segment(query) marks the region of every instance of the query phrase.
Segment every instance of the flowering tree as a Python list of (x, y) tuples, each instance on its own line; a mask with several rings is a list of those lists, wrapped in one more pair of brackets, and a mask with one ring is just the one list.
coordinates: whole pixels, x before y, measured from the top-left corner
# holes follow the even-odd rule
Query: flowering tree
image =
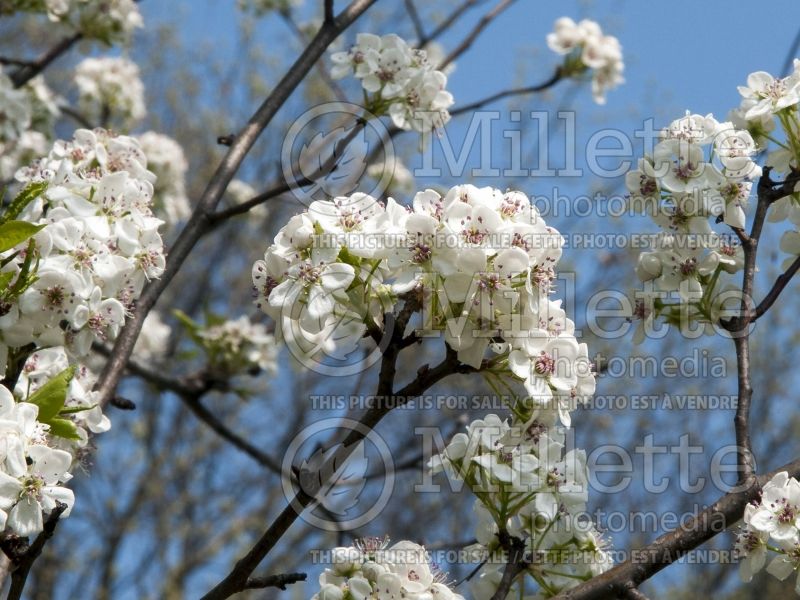
[[(247, 18), (276, 16), (288, 25), (301, 48), (296, 60), (261, 96), (259, 109), (216, 140), (226, 153), (218, 160), (142, 124), (150, 111), (141, 69), (125, 50), (144, 21), (134, 0), (45, 0), (0, 2), (0, 15), (23, 27), (45, 26), (61, 37), (34, 59), (4, 57), (0, 83), (0, 170), (6, 189), (0, 213), (0, 534), (10, 598), (21, 598), (32, 579), (35, 597), (53, 594), (61, 524), (91, 491), (91, 477), (72, 487), (117, 432), (106, 412), (145, 405), (150, 395), (172, 394), (198, 419), (188, 428), (184, 413), (143, 407), (142, 429), (130, 426), (115, 448), (135, 439), (145, 454), (118, 458), (138, 473), (127, 503), (95, 525), (108, 541), (96, 595), (114, 597), (115, 559), (131, 520), (149, 495), (182, 508), (156, 512), (155, 529), (180, 530), (182, 516), (195, 525), (194, 509), (234, 524), (225, 531), (191, 525), (156, 551), (186, 556), (167, 586), (138, 595), (183, 596), (190, 572), (209, 567), (201, 585), (207, 599), (301, 583), (307, 574), (278, 570), (257, 574), (261, 564), (304, 540), (290, 537), (293, 524), (319, 511), (337, 537), (308, 596), (319, 600), (642, 597), (639, 584), (723, 530), (736, 528), (735, 553), (744, 582), (763, 569), (783, 581), (800, 566), (800, 461), (757, 474), (750, 434), (753, 393), (750, 341), (753, 324), (771, 309), (799, 267), (800, 62), (784, 77), (752, 72), (728, 121), (688, 112), (657, 131), (625, 179), (627, 208), (649, 216), (660, 231), (629, 267), (642, 283), (622, 316), (636, 323), (636, 343), (653, 338), (663, 323), (689, 338), (704, 334), (732, 340), (737, 361), (736, 486), (678, 527), (617, 561), (602, 526), (587, 514), (591, 485), (586, 451), (576, 445), (572, 414), (592, 400), (602, 367), (568, 314), (575, 309), (558, 285), (566, 239), (528, 197), (499, 178), (487, 187), (463, 181), (422, 185), (390, 150), (391, 141), (407, 134), (413, 154), (429, 152), (452, 120), (504, 99), (542, 93), (569, 79), (589, 87), (597, 105), (623, 81), (622, 45), (593, 21), (559, 18), (545, 41), (559, 64), (544, 83), (490, 93), (472, 104), (460, 104), (447, 86), (456, 61), (512, 2), (500, 0), (449, 52), (437, 43), (477, 2), (460, 3), (428, 25), (411, 0), (403, 8), (412, 36), (370, 34), (366, 17), (375, 0), (354, 0), (343, 8), (325, 0), (318, 22), (298, 23), (295, 2), (239, 2)], [(402, 464), (425, 469), (424, 485), (444, 480), (472, 503), (466, 552), (472, 567), (459, 581), (434, 562), (422, 537), (390, 543), (391, 530), (346, 538), (371, 522), (348, 526), (340, 505), (359, 495), (371, 474), (351, 472), (380, 424), (444, 385), (486, 386), (495, 402), (488, 413), (441, 412), (449, 440)], [(306, 378), (356, 375), (359, 402), (331, 428), (326, 441), (302, 455), (300, 435), (312, 410), (291, 398), (280, 361), (287, 352)], [(277, 127), (276, 116), (309, 80), (322, 86), (321, 102), (284, 129), (280, 173), (268, 180), (258, 167), (260, 192), (237, 176), (262, 134)], [(219, 481), (221, 446), (231, 446), (273, 476), (279, 492), (257, 507), (248, 496), (263, 478)], [(779, 248), (790, 257), (764, 299), (755, 301), (759, 243), (768, 221), (785, 223)], [(229, 410), (277, 410), (257, 397), (267, 385), (286, 400), (264, 429), (289, 422), (285, 437), (244, 435), (228, 425)], [(47, 83), (53, 61), (76, 50), (102, 53), (80, 59), (71, 72), (72, 100), (57, 95)], [(201, 543), (226, 565), (222, 572), (195, 556)], [(336, 118), (329, 132), (299, 129), (319, 116)], [(237, 303), (235, 288), (252, 288), (253, 304)], [(432, 512), (431, 528), (443, 512), (425, 509), (426, 495), (409, 513)], [(189, 177), (199, 162), (211, 172), (201, 184)], [(415, 426), (400, 416), (393, 426), (410, 438)], [(131, 487), (126, 467), (117, 469), (119, 487)], [(379, 144), (365, 142), (368, 128), (379, 131)], [(211, 403), (214, 394), (229, 399), (225, 409)], [(169, 419), (168, 435), (157, 435), (162, 419)], [(289, 197), (289, 208), (271, 208)]]

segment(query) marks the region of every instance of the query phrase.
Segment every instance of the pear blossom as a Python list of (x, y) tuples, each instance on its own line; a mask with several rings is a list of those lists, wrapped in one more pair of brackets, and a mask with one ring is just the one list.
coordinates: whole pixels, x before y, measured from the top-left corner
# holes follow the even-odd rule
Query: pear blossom
[(554, 23), (554, 31), (547, 35), (546, 41), (550, 49), (561, 55), (566, 55), (565, 63), (561, 70), (566, 76), (577, 75), (588, 69), (592, 71), (592, 92), (594, 100), (599, 104), (604, 104), (606, 92), (624, 82), (623, 73), (624, 65), (621, 45), (616, 37), (604, 34), (596, 22), (586, 19), (577, 23), (569, 17), (561, 17)]
[(76, 66), (74, 80), (79, 93), (79, 106), (86, 118), (100, 125), (106, 125), (101, 121), (106, 110), (110, 116), (126, 123), (134, 123), (142, 119), (146, 114), (144, 95), (144, 87), (141, 81), (138, 66), (133, 62), (121, 57), (104, 57), (100, 58), (86, 58)]
[(448, 75), (436, 69), (437, 65), (429, 59), (426, 50), (413, 49), (399, 36), (392, 34), (381, 36), (363, 33), (356, 36), (356, 44), (346, 52), (336, 52), (331, 55), (333, 66), (331, 74), (336, 80), (351, 75), (360, 80), (364, 91), (370, 95), (367, 108), (373, 110), (377, 115), (388, 114), (396, 126), (403, 129), (423, 132), (441, 128), (450, 120), (448, 109), (453, 103), (453, 97), (446, 89)]

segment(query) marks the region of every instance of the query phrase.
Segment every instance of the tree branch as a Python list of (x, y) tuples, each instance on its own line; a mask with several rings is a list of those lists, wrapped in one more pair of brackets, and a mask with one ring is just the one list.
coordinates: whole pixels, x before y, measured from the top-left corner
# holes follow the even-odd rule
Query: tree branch
[(17, 68), (10, 76), (15, 88), (19, 88), (41, 72), (54, 61), (63, 54), (67, 52), (70, 48), (82, 38), (82, 33), (77, 33), (63, 39), (41, 55), (36, 59), (25, 64)]
[(747, 503), (757, 498), (760, 492), (760, 487), (780, 471), (788, 471), (791, 477), (800, 477), (800, 458), (758, 478), (758, 485), (750, 486), (739, 492), (730, 492), (702, 511), (684, 526), (661, 536), (643, 548), (632, 552), (631, 558), (617, 565), (610, 570), (554, 597), (559, 600), (601, 600), (627, 593), (631, 586), (636, 587), (698, 546), (722, 532), (741, 519)]
[(456, 116), (479, 109), (486, 105), (508, 97), (520, 95), (525, 95), (542, 92), (553, 86), (561, 80), (562, 76), (561, 68), (559, 66), (548, 80), (540, 84), (521, 88), (515, 88), (502, 91), (467, 105), (461, 106), (450, 112), (451, 116)]
[[(404, 307), (394, 322), (390, 341), (383, 354), (376, 395), (381, 401), (366, 411), (359, 420), (360, 428), (349, 428), (344, 440), (338, 440), (344, 430), (335, 432), (330, 448), (338, 445), (337, 450), (318, 468), (321, 476), (320, 488), (336, 475), (362, 440), (393, 408), (401, 406), (420, 395), (432, 386), (451, 374), (474, 372), (473, 368), (462, 364), (458, 361), (456, 352), (446, 346), (446, 356), (437, 366), (430, 368), (426, 365), (419, 369), (416, 378), (397, 392), (393, 392), (397, 358), (400, 351), (397, 342), (402, 338), (406, 326), (413, 313), (417, 298), (408, 296)], [(299, 516), (317, 498), (299, 485), (294, 497), (245, 555), (237, 561), (230, 573), (218, 584), (204, 596), (202, 600), (222, 600), (242, 590), (248, 578)]]
[(61, 515), (67, 508), (66, 504), (56, 502), (56, 506), (45, 521), (43, 530), (30, 546), (20, 545), (18, 539), (14, 540), (14, 544), (10, 545), (11, 540), (4, 540), (1, 545), (3, 550), (10, 559), (13, 566), (11, 574), (11, 584), (7, 600), (20, 600), (32, 565), (40, 555), (46, 543), (53, 535)]
[(282, 590), (287, 590), (286, 586), (297, 582), (306, 581), (307, 577), (307, 573), (288, 573), (259, 577), (249, 578), (245, 584), (244, 589), (261, 589), (269, 587), (276, 587)]
[(314, 184), (316, 180), (336, 169), (347, 147), (364, 128), (366, 124), (365, 120), (359, 119), (354, 126), (348, 131), (347, 135), (337, 141), (330, 156), (309, 176), (295, 182), (287, 182), (279, 183), (262, 193), (246, 201), (226, 209), (220, 210), (210, 215), (209, 219), (213, 227), (232, 217), (246, 213), (254, 207), (276, 197), (295, 189), (308, 185)]
[(800, 256), (798, 256), (784, 273), (777, 278), (772, 288), (762, 301), (757, 305), (753, 321), (759, 318), (768, 311), (791, 280), (800, 268)]

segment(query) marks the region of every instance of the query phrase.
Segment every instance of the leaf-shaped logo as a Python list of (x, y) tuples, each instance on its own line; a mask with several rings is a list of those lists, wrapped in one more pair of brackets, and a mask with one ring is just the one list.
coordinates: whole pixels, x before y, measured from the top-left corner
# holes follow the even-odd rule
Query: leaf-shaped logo
[(364, 174), (367, 168), (367, 158), (369, 147), (363, 127), (348, 143), (344, 143), (353, 133), (353, 128), (347, 129), (339, 127), (326, 134), (319, 132), (308, 143), (303, 145), (300, 151), (298, 162), (301, 174), (306, 178), (315, 182), (306, 193), (309, 197), (319, 188), (330, 197), (352, 192), (355, 188), (357, 182)]
[(305, 493), (315, 498), (327, 511), (340, 516), (345, 516), (348, 510), (356, 505), (366, 483), (365, 476), (369, 463), (362, 440), (354, 449), (350, 456), (341, 462), (334, 460), (338, 445), (326, 450), (317, 449), (308, 461), (304, 460), (298, 472), (298, 483)]

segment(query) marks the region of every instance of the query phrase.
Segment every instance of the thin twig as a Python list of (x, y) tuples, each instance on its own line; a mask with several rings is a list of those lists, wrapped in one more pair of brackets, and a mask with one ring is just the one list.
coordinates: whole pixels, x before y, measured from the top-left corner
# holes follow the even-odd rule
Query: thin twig
[(509, 89), (493, 94), (475, 102), (459, 107), (450, 112), (451, 116), (457, 116), (465, 113), (472, 112), (494, 102), (508, 97), (522, 95), (527, 95), (535, 93), (539, 93), (548, 89), (560, 81), (562, 77), (561, 69), (557, 68), (551, 77), (541, 84), (526, 87)]
[(83, 37), (81, 33), (77, 33), (63, 39), (41, 55), (36, 59), (23, 66), (16, 69), (10, 76), (15, 88), (19, 88), (41, 72), (60, 56), (65, 53), (76, 43)]
[(261, 589), (269, 587), (276, 587), (282, 590), (287, 590), (286, 586), (297, 582), (306, 581), (307, 577), (307, 573), (288, 573), (259, 577), (249, 578), (246, 583), (244, 589)]
[(436, 67), (440, 70), (443, 69), (453, 62), (456, 58), (465, 52), (474, 42), (488, 25), (512, 4), (516, 0), (501, 0), (494, 8), (483, 16), (478, 23), (454, 50)]
[(773, 286), (764, 299), (760, 302), (756, 308), (753, 321), (759, 318), (768, 311), (791, 280), (800, 268), (800, 256), (798, 256), (786, 271), (777, 278)]

